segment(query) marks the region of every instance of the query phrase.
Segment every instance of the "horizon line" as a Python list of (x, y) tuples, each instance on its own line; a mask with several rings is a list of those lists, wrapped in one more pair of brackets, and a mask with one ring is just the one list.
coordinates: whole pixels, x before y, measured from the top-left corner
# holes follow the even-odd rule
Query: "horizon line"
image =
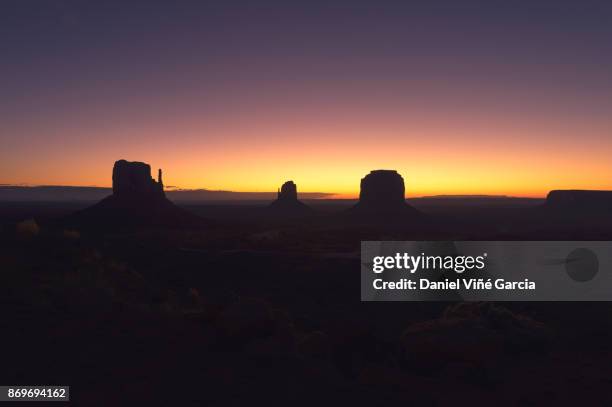
[[(406, 196), (406, 199), (442, 199), (446, 198), (451, 199), (466, 198), (523, 199), (545, 199), (548, 194), (551, 190), (543, 195), (525, 195), (503, 194), (487, 194), (477, 193), (471, 194), (467, 193), (449, 194), (444, 193)], [(81, 188), (106, 190), (112, 190), (112, 186), (85, 185), (48, 184), (8, 183), (0, 183), (0, 188)], [(217, 193), (240, 194), (276, 194), (278, 191), (241, 191), (222, 189), (192, 188), (184, 188), (172, 186), (168, 186), (163, 190), (168, 193), (179, 192), (198, 192)], [(298, 195), (317, 195), (320, 197), (312, 198), (305, 197), (305, 199), (317, 199), (344, 200), (359, 199), (359, 191), (353, 194), (339, 193), (333, 192), (307, 191), (305, 192), (298, 192)]]

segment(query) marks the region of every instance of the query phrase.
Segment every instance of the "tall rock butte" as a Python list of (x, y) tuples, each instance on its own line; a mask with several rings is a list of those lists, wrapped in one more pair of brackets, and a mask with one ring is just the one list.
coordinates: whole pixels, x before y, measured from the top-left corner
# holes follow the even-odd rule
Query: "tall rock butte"
[(162, 170), (158, 169), (158, 179), (156, 182), (151, 176), (151, 170), (150, 165), (142, 162), (129, 162), (125, 160), (120, 160), (115, 162), (113, 169), (112, 179), (113, 183), (113, 195), (118, 197), (140, 199), (161, 199), (166, 197), (163, 189)]
[(277, 200), (282, 201), (297, 201), (297, 188), (296, 184), (292, 181), (286, 181), (281, 187), (278, 191)]
[(162, 171), (158, 169), (158, 179), (154, 180), (151, 176), (151, 166), (142, 162), (131, 162), (124, 160), (115, 161), (112, 174), (113, 193), (96, 204), (69, 217), (68, 221), (73, 223), (77, 226), (89, 226), (107, 228), (138, 227), (186, 227), (201, 226), (207, 223), (201, 218), (177, 206), (166, 198), (163, 187)]
[(287, 215), (301, 215), (309, 213), (312, 210), (302, 202), (298, 200), (297, 193), (297, 185), (292, 181), (287, 181), (279, 188), (278, 192), (277, 199), (270, 204), (269, 208), (278, 214)]
[(355, 212), (371, 214), (418, 214), (418, 211), (406, 203), (405, 198), (405, 190), (404, 181), (401, 175), (394, 170), (373, 170), (361, 180), (360, 189), (359, 202), (352, 208)]

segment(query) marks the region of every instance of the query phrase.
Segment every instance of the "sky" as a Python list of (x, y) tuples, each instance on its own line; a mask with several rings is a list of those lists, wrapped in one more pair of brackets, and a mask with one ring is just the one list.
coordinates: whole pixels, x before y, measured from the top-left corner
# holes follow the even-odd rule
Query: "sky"
[(358, 194), (360, 179), (373, 169), (395, 169), (404, 177), (407, 197), (440, 194), (497, 194), (542, 197), (551, 189), (612, 189), (612, 5), (602, 1), (522, 1), (326, 2), (146, 1), (0, 1), (0, 184), (110, 186), (113, 161), (120, 159), (148, 162), (154, 169), (163, 168), (166, 186), (249, 191), (272, 191), (291, 178), (302, 192), (330, 192), (346, 198)]

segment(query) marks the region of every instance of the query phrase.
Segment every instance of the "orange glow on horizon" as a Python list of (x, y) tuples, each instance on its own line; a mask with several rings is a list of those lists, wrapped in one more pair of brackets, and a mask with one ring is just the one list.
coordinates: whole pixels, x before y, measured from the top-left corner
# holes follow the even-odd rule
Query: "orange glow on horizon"
[(195, 147), (189, 151), (153, 150), (120, 154), (110, 151), (102, 152), (93, 159), (75, 157), (61, 166), (55, 165), (51, 156), (36, 166), (28, 166), (20, 176), (0, 180), (4, 183), (23, 183), (47, 185), (110, 186), (112, 163), (119, 158), (150, 163), (154, 176), (158, 167), (164, 169), (164, 181), (168, 188), (223, 190), (242, 192), (274, 192), (286, 180), (293, 180), (298, 186), (298, 192), (319, 192), (333, 194), (335, 198), (358, 198), (360, 179), (370, 171), (376, 169), (395, 169), (404, 179), (407, 197), (438, 195), (503, 195), (527, 197), (544, 197), (551, 189), (612, 189), (612, 166), (603, 150), (591, 152), (589, 161), (584, 161), (578, 151), (574, 160), (570, 160), (563, 150), (551, 152), (543, 159), (539, 149), (525, 150), (518, 145), (496, 146), (492, 144), (479, 146), (477, 151), (452, 145), (440, 150), (434, 142), (416, 144), (409, 140), (390, 149), (366, 139), (350, 146), (336, 147), (324, 141), (302, 147), (297, 155), (291, 143), (253, 149), (249, 146), (226, 153), (222, 148), (208, 146), (208, 153), (202, 158)]
[(358, 197), (360, 180), (373, 169), (393, 169), (403, 176), (407, 197), (438, 195), (500, 195), (541, 198), (554, 189), (612, 189), (612, 102), (610, 37), (612, 28), (599, 7), (533, 7), (467, 7), (454, 5), (345, 7), (237, 7), (194, 2), (187, 7), (122, 7), (120, 14), (108, 6), (38, 4), (7, 8), (5, 26), (3, 105), (0, 109), (0, 184), (110, 186), (113, 162), (120, 159), (150, 163), (153, 175), (162, 167), (167, 188), (222, 190), (242, 192), (274, 192), (286, 180), (294, 180), (299, 192), (328, 193), (338, 197)]
[(155, 175), (157, 168), (163, 168), (165, 184), (170, 187), (248, 192), (272, 192), (288, 179), (296, 182), (299, 192), (320, 192), (346, 198), (358, 197), (360, 179), (374, 169), (394, 169), (404, 177), (407, 197), (438, 195), (501, 195), (543, 198), (552, 189), (612, 189), (611, 139), (607, 137), (611, 127), (608, 119), (592, 120), (576, 115), (566, 114), (563, 121), (558, 120), (559, 112), (530, 116), (522, 113), (518, 118), (507, 112), (487, 109), (455, 111), (448, 107), (433, 109), (398, 104), (397, 106), (364, 106), (315, 108), (269, 112), (273, 108), (236, 112), (236, 117), (201, 118), (198, 112), (181, 117), (135, 120), (93, 127), (91, 122), (31, 123), (6, 129), (26, 140), (36, 139), (38, 134), (44, 134), (44, 139), (34, 140), (39, 148), (31, 149), (32, 142), (14, 141), (9, 154), (0, 152), (0, 183), (49, 185), (110, 186), (113, 161), (120, 159), (149, 162)]

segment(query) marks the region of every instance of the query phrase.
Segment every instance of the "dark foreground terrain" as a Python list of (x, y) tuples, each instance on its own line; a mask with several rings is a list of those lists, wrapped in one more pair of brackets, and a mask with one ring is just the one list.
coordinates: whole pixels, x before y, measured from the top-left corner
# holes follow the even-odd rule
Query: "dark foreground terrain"
[(207, 227), (153, 228), (99, 230), (65, 226), (62, 220), (88, 203), (0, 203), (0, 270), (4, 353), (0, 384), (70, 384), (73, 406), (138, 406), (349, 405), (611, 405), (612, 395), (608, 390), (612, 376), (612, 306), (608, 303), (361, 303), (359, 281), (359, 244), (360, 240), (489, 240), (609, 240), (612, 236), (611, 218), (598, 214), (544, 212), (540, 200), (484, 199), (423, 199), (408, 201), (428, 216), (425, 222), (413, 225), (394, 221), (360, 222), (342, 215), (352, 202), (332, 201), (308, 202), (315, 212), (306, 219), (274, 217), (259, 203), (187, 204), (183, 208), (212, 221)]

